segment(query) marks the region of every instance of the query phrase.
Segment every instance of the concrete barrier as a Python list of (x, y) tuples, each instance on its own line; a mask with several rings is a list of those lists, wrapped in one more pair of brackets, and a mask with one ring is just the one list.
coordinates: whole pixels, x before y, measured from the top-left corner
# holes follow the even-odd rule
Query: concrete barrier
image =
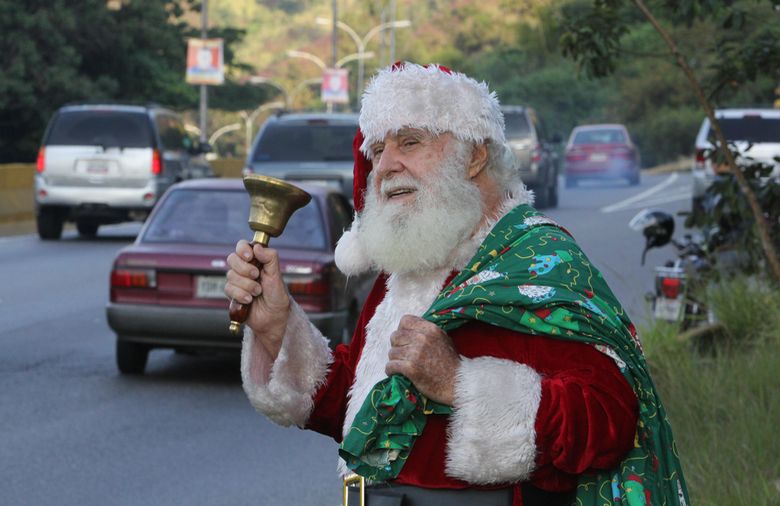
[[(35, 170), (35, 164), (0, 164), (0, 223), (29, 220), (34, 219), (34, 202), (33, 187)], [(241, 177), (241, 171), (244, 165), (244, 159), (218, 159), (210, 162), (215, 173), (220, 177)]]
[(1, 164), (0, 169), (0, 222), (19, 221), (32, 219), (34, 215), (34, 207), (33, 184), (35, 169), (35, 164)]

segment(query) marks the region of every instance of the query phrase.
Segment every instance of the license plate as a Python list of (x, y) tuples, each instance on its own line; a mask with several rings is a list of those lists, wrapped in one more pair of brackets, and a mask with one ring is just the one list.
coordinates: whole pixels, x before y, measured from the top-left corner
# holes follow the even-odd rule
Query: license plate
[(589, 160), (593, 162), (603, 162), (607, 160), (607, 155), (603, 153), (594, 153), (589, 156)]
[(91, 175), (104, 175), (108, 173), (108, 168), (107, 164), (98, 162), (92, 162), (87, 164), (86, 168), (86, 172)]
[(223, 291), (226, 281), (226, 277), (222, 276), (197, 276), (196, 281), (196, 298), (217, 298), (222, 299), (227, 298)]
[(660, 297), (655, 300), (654, 315), (656, 319), (660, 319), (668, 321), (678, 321), (682, 307), (681, 299), (671, 299)]

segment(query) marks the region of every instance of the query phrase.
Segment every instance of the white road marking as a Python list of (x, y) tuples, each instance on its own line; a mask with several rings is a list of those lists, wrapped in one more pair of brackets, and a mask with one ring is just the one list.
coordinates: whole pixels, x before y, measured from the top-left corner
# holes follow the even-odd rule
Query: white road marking
[[(638, 202), (642, 202), (649, 197), (659, 192), (665, 188), (673, 184), (680, 176), (675, 172), (670, 175), (667, 179), (643, 192), (632, 196), (620, 202), (606, 206), (601, 209), (601, 213), (609, 213), (632, 208), (631, 206)], [(681, 200), (679, 199), (675, 198), (674, 200)], [(690, 198), (690, 193), (687, 194)], [(640, 207), (644, 205), (643, 203)]]

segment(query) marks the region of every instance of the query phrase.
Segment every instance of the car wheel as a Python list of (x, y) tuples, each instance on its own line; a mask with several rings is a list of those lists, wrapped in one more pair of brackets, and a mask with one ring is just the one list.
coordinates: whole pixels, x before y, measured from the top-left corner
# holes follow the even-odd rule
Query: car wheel
[(39, 236), (42, 240), (55, 240), (60, 239), (63, 228), (63, 219), (61, 214), (54, 209), (42, 208), (36, 216), (37, 228)]
[(117, 340), (116, 345), (116, 358), (118, 369), (122, 374), (139, 375), (144, 373), (148, 358), (149, 351), (149, 347), (145, 345), (133, 342), (121, 340)]
[(639, 184), (640, 182), (640, 174), (638, 170), (629, 176), (629, 183), (631, 186), (635, 186)]
[(97, 223), (89, 221), (79, 220), (76, 225), (79, 235), (83, 237), (90, 238), (94, 238), (97, 234), (99, 226)]

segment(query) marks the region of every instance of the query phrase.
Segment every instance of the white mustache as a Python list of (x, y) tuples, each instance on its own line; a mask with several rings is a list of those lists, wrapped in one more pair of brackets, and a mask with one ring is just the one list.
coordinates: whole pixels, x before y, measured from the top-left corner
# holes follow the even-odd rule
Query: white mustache
[(401, 176), (395, 178), (383, 180), (380, 185), (380, 195), (386, 196), (398, 190), (408, 190), (417, 191), (421, 189), (421, 183), (414, 178), (409, 176)]

